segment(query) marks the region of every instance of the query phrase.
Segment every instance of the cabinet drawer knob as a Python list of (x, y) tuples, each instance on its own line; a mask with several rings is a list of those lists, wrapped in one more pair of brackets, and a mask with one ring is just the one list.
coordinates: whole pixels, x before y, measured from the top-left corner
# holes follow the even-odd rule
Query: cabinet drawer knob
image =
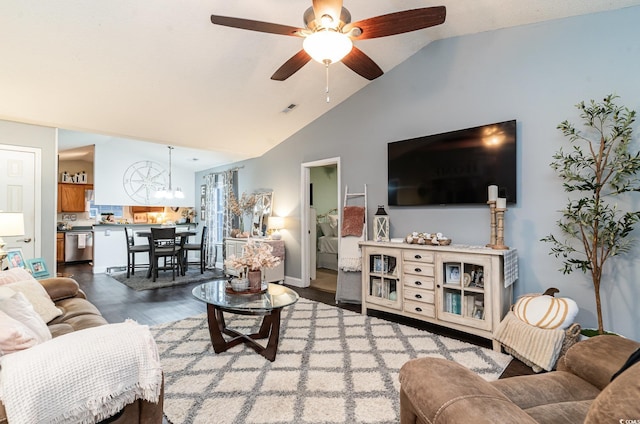
[(416, 259), (420, 259), (423, 257), (421, 255), (417, 254), (413, 257)]
[(421, 281), (415, 281), (415, 285), (419, 286), (423, 284), (422, 283)]
[(421, 272), (422, 271), (421, 268), (415, 268), (415, 272)]
[(415, 298), (420, 299), (422, 298), (422, 295), (418, 294), (417, 295), (416, 293)]
[(422, 312), (422, 308), (418, 307), (417, 308), (416, 306), (415, 311), (420, 312)]

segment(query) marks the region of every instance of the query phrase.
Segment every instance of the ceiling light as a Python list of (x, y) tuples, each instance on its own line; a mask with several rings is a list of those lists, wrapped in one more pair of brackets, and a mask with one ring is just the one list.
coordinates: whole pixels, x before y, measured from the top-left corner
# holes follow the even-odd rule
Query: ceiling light
[(164, 188), (164, 187), (160, 190), (155, 193), (155, 198), (166, 199), (175, 199), (173, 198), (181, 199), (185, 197), (183, 192), (179, 187), (174, 191), (172, 188), (172, 151), (174, 148), (170, 146), (167, 146), (169, 150), (169, 184), (168, 189)]
[(350, 38), (339, 32), (331, 30), (322, 30), (313, 33), (305, 38), (303, 42), (303, 48), (314, 60), (320, 63), (327, 64), (338, 62), (346, 56), (351, 51), (353, 44)]

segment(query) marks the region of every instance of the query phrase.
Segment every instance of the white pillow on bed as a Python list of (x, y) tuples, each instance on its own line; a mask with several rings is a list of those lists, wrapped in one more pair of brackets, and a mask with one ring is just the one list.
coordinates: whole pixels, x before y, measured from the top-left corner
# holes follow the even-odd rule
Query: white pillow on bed
[(329, 222), (321, 222), (323, 223), (319, 223), (320, 228), (322, 233), (322, 235), (328, 236), (332, 236), (333, 234), (333, 229), (330, 224)]
[(332, 234), (330, 235), (334, 236), (338, 236), (338, 215), (330, 215), (328, 216), (330, 225), (333, 230)]

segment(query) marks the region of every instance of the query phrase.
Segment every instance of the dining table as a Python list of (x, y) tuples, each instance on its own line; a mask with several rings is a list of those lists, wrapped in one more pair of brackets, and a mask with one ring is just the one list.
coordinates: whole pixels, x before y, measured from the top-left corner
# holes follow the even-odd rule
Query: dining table
[[(197, 235), (197, 231), (189, 229), (176, 229), (176, 237), (180, 237), (181, 241), (180, 244), (181, 246), (188, 241), (188, 237)], [(152, 234), (151, 229), (148, 230), (138, 231), (134, 234), (139, 237), (143, 237), (147, 238), (149, 246), (152, 244)], [(152, 257), (151, 248), (149, 251), (149, 267), (146, 275), (148, 279), (152, 277), (153, 267), (155, 265)], [(153, 228), (168, 228), (166, 227), (150, 227)]]

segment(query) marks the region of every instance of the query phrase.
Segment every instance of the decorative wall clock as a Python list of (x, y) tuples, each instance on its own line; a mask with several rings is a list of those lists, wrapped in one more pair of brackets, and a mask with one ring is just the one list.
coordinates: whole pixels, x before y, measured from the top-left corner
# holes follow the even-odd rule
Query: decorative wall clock
[(143, 161), (135, 162), (126, 169), (123, 179), (123, 186), (125, 191), (128, 196), (139, 204), (148, 205), (158, 204), (163, 200), (154, 197), (155, 192), (168, 186), (168, 171), (159, 164), (154, 161)]

